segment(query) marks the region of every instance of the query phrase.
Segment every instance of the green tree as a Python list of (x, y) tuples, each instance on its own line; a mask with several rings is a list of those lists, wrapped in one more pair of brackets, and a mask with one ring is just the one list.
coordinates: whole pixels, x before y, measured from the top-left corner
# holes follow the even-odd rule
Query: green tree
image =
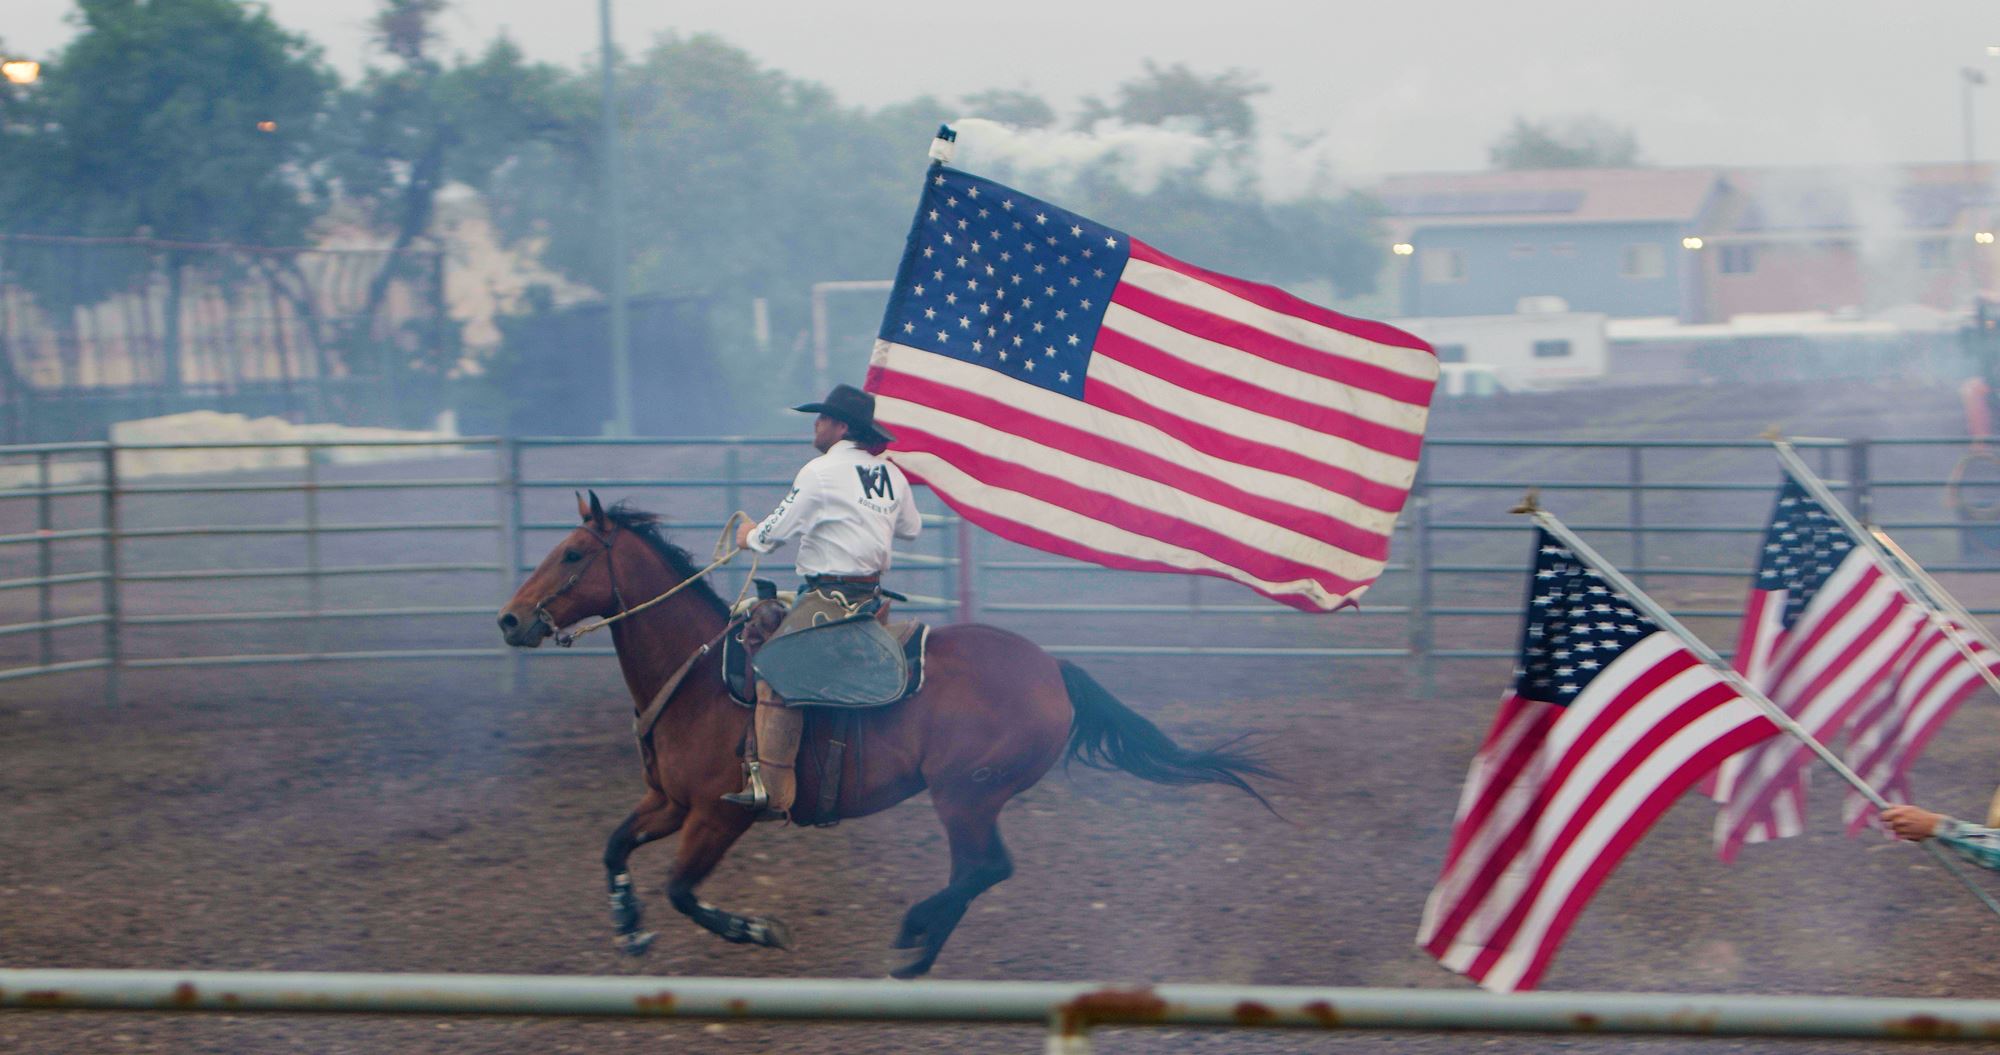
[[(359, 208), (374, 228), (393, 232), (390, 257), (371, 279), (357, 325), (372, 327), (394, 280), (412, 278), (407, 251), (430, 232), (439, 191), (455, 180), (482, 192), (490, 189), (495, 174), (527, 152), (551, 146), (580, 151), (589, 127), (590, 96), (574, 77), (553, 66), (528, 62), (517, 45), (503, 36), (474, 58), (457, 57), (448, 64), (435, 56), (436, 21), (447, 5), (445, 0), (386, 0), (370, 24), (375, 46), (392, 60), (388, 65), (371, 65), (358, 85), (340, 94), (329, 121), (321, 172), (343, 201)], [(444, 370), (456, 356), (455, 348), (432, 348), (431, 370)], [(339, 338), (356, 349), (369, 343), (371, 334), (356, 331)]]
[[(887, 277), (893, 272), (913, 208), (930, 136), (950, 108), (932, 99), (874, 111), (841, 105), (825, 87), (764, 67), (746, 52), (712, 35), (666, 36), (619, 68), (621, 162), (624, 166), (632, 294), (707, 293), (718, 306), (716, 333), (733, 350), (728, 367), (744, 384), (804, 386), (805, 375), (773, 374), (774, 369), (795, 369), (809, 323), (809, 289), (817, 281)], [(600, 289), (607, 288), (595, 143), (577, 148), (536, 152), (496, 176), (490, 199), (508, 237), (545, 236), (544, 262)], [(749, 301), (767, 299), (777, 346), (768, 361), (749, 354)], [(837, 332), (855, 332), (848, 320), (836, 319)]]
[(1553, 121), (1531, 122), (1517, 116), (1509, 130), (1488, 148), (1491, 167), (1502, 169), (1603, 168), (1633, 167), (1642, 163), (1634, 132), (1593, 115), (1575, 118), (1559, 124)]
[[(333, 81), (313, 45), (278, 26), (264, 9), (226, 0), (78, 0), (79, 34), (44, 70), (33, 99), (34, 123), (8, 133), (10, 151), (26, 159), (7, 218), (9, 229), (26, 232), (99, 235), (148, 234), (163, 241), (297, 245), (316, 213), (302, 181), (319, 114)], [(165, 383), (179, 387), (179, 312), (165, 313)], [(91, 294), (53, 277), (34, 286), (48, 302), (74, 304)], [(177, 303), (188, 254), (173, 248), (163, 254), (170, 303)], [(127, 264), (136, 273), (153, 265), (134, 253)], [(99, 274), (106, 285), (117, 285), (117, 277)]]

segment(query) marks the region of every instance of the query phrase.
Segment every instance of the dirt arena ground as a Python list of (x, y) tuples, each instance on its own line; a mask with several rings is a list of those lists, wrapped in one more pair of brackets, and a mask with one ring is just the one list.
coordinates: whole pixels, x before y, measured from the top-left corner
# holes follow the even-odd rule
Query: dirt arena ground
[[(725, 945), (675, 915), (659, 892), (670, 850), (649, 847), (633, 859), (660, 942), (645, 961), (624, 960), (610, 949), (599, 857), (605, 836), (640, 791), (623, 692), (608, 658), (529, 663), (510, 690), (499, 661), (411, 662), (131, 672), (119, 705), (104, 703), (98, 673), (0, 684), (0, 963), (13, 966), (847, 977), (880, 977), (900, 913), (944, 881), (944, 839), (923, 800), (827, 831), (762, 828), (750, 834), (702, 891), (712, 903), (784, 917), (799, 944), (790, 954)], [(1268, 789), (1284, 820), (1222, 789), (1162, 789), (1122, 775), (1059, 771), (1011, 804), (1002, 822), (1019, 872), (976, 903), (941, 958), (935, 977), (1468, 988), (1413, 947), (1423, 899), (1438, 872), (1461, 779), (1507, 678), (1504, 660), (1444, 663), (1428, 697), (1402, 662), (1098, 659), (1084, 664), (1126, 701), (1190, 744), (1256, 729), (1286, 781)], [(1718, 864), (1706, 847), (1712, 808), (1691, 798), (1670, 813), (1599, 894), (1545, 981), (1547, 989), (1992, 997), (2000, 994), (1997, 922), (1910, 847), (1839, 836), (1832, 782), (1817, 780), (1813, 833)], [(1039, 1051), (1033, 1029), (109, 1014), (0, 1014), (0, 1052), (317, 1052), (502, 1053)], [(1866, 1044), (1113, 1030), (1096, 1034), (1099, 1052), (1781, 1052), (1877, 1050)], [(1917, 769), (1917, 785), (1938, 807), (1976, 816), (1992, 789), (2000, 739), (1991, 699), (1967, 705)], [(195, 642), (214, 652), (290, 631), (208, 629)], [(192, 605), (205, 598), (168, 595), (152, 603)]]

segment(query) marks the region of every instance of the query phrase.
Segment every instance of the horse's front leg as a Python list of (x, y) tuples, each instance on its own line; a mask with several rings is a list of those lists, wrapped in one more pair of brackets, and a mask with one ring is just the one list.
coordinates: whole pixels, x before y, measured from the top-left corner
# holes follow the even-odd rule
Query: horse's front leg
[(699, 901), (694, 890), (714, 869), (730, 847), (754, 823), (751, 810), (719, 803), (712, 807), (703, 805), (691, 815), (680, 839), (668, 884), (668, 897), (675, 908), (704, 928), (733, 943), (749, 943), (775, 948), (790, 948), (790, 930), (775, 918), (741, 916)]
[(653, 932), (641, 932), (642, 910), (626, 865), (631, 853), (645, 843), (670, 836), (681, 828), (687, 816), (687, 806), (669, 801), (656, 793), (650, 792), (618, 826), (608, 839), (604, 854), (612, 917), (618, 948), (629, 955), (639, 956), (646, 953), (656, 936)]

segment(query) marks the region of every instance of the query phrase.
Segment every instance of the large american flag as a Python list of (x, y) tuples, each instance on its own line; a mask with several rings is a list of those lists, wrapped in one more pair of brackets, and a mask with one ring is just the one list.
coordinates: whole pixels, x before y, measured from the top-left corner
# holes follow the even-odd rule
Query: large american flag
[[(1788, 472), (1781, 486), (1763, 543), (1756, 580), (1748, 595), (1735, 664), (1750, 683), (1791, 715), (1810, 736), (1823, 742), (1834, 740), (1860, 705), (1876, 696), (1924, 626), (1924, 615), (1876, 559)], [(1716, 820), (1715, 841), (1720, 858), (1729, 862), (1744, 844), (1795, 835), (1803, 831), (1806, 777), (1812, 758), (1801, 742), (1789, 738), (1761, 745), (1723, 764), (1712, 794), (1724, 804)]]
[(1426, 905), (1417, 942), (1445, 965), (1496, 991), (1535, 987), (1573, 923), (1624, 855), (1687, 788), (1725, 757), (1775, 733), (1777, 727), (1674, 634), (1653, 623), (1548, 532), (1539, 528), (1516, 679), (1468, 773), (1441, 878)]
[(1275, 288), (1215, 274), (1173, 259), (1123, 233), (981, 177), (936, 164), (930, 169), (872, 359), (866, 387), (877, 397), (876, 416), (898, 437), (889, 456), (970, 520), (1017, 543), (1118, 568), (1227, 577), (1296, 608), (1325, 611), (1350, 603), (1382, 572), (1394, 523), (1412, 484), (1438, 366), (1428, 344), (1399, 330), (1316, 307)]

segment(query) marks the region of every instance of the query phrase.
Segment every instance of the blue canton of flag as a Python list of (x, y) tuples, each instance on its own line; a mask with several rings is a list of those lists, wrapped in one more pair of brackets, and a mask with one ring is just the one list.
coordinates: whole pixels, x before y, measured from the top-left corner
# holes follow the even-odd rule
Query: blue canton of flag
[(1789, 631), (1796, 623), (1801, 613), (1856, 543), (1843, 527), (1788, 472), (1785, 476), (1766, 535), (1759, 562), (1757, 589), (1766, 591), (1787, 590), (1780, 626)]
[(1538, 531), (1538, 542), (1514, 692), (1525, 698), (1558, 705), (1570, 703), (1596, 676), (1630, 645), (1660, 628), (1638, 612), (1600, 576), (1545, 531)]
[(938, 166), (927, 181), (879, 337), (982, 366), (1049, 391), (1081, 399), (1095, 339), (1129, 253), (1126, 234), (980, 177)]

